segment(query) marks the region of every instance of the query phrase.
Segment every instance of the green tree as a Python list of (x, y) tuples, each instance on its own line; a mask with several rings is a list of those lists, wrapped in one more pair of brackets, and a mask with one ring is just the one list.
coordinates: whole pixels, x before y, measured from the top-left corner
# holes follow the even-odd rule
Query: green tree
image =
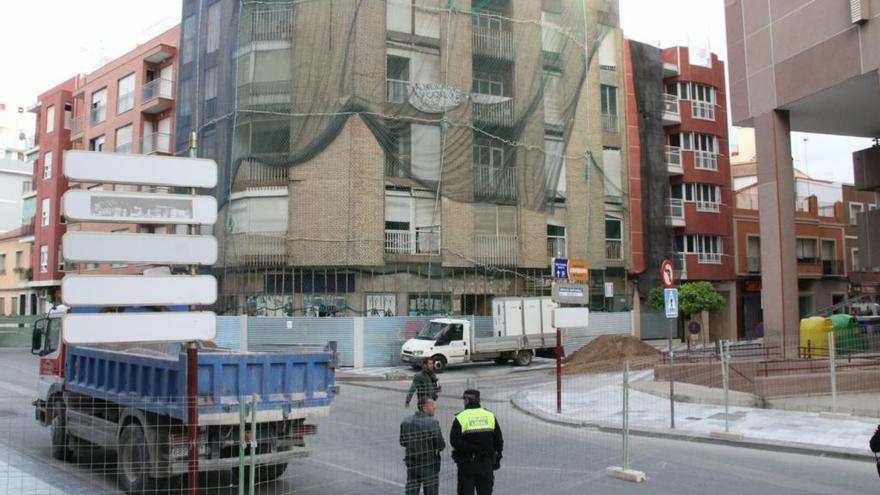
[[(724, 298), (718, 293), (710, 282), (700, 281), (698, 282), (691, 282), (682, 284), (679, 288), (679, 309), (682, 314), (687, 317), (701, 313), (703, 311), (714, 313), (721, 309), (725, 302)], [(648, 303), (651, 308), (657, 310), (664, 310), (664, 303), (663, 288), (655, 287), (649, 292), (648, 299)]]

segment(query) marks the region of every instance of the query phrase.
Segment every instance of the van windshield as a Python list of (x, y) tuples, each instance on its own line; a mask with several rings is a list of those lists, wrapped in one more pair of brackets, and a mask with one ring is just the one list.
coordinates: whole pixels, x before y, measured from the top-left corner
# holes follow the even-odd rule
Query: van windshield
[(431, 322), (423, 328), (416, 337), (416, 339), (434, 341), (448, 328), (447, 324), (435, 322)]

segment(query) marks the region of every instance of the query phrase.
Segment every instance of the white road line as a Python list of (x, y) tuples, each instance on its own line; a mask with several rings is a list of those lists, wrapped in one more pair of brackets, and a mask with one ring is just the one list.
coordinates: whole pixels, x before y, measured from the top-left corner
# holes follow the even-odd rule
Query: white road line
[(405, 484), (359, 471), (341, 465), (319, 460), (314, 458), (305, 459), (305, 462), (313, 462), (362, 476), (372, 480), (399, 487), (405, 487)]
[(0, 389), (14, 394), (21, 395), (28, 397), (36, 397), (37, 394), (35, 390), (22, 387), (6, 382), (0, 380)]

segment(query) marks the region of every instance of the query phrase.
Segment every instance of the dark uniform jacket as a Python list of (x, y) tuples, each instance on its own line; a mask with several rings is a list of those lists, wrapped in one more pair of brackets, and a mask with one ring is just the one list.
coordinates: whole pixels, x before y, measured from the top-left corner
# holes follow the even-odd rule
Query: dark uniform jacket
[[(466, 409), (457, 414), (452, 426), (450, 437), (450, 443), (453, 449), (453, 459), (458, 463), (475, 463), (493, 465), (500, 459), (503, 448), (503, 436), (498, 422), (492, 413), (478, 405), (469, 405)], [(472, 417), (477, 421), (469, 421)]]
[(406, 403), (409, 404), (414, 394), (417, 394), (417, 397), (428, 397), (434, 400), (437, 400), (439, 391), (438, 380), (435, 374), (426, 370), (422, 370), (414, 376), (412, 383), (406, 396)]
[(404, 460), (407, 467), (414, 468), (434, 468), (439, 469), (440, 463), (440, 451), (444, 450), (446, 445), (441, 433), (438, 421), (418, 410), (415, 414), (404, 419), (400, 426), (400, 445), (405, 448), (405, 456)]

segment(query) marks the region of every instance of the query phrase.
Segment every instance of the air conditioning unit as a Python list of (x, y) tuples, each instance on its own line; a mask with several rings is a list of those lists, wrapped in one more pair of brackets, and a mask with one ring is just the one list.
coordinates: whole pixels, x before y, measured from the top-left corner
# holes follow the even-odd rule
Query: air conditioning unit
[(855, 24), (860, 24), (866, 22), (870, 19), (870, 0), (850, 0), (851, 22)]

